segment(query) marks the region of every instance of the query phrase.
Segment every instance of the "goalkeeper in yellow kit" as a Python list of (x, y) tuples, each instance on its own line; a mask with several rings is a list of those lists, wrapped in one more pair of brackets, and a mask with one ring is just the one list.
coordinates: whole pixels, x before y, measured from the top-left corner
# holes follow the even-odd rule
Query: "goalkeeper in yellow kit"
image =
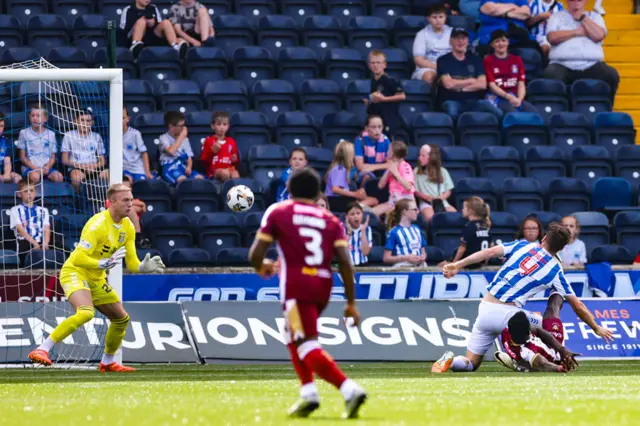
[(135, 229), (128, 216), (132, 207), (133, 198), (130, 188), (122, 184), (114, 184), (107, 190), (108, 208), (104, 211), (93, 216), (84, 226), (80, 241), (60, 271), (60, 283), (68, 300), (73, 306), (76, 312), (57, 326), (47, 339), (28, 355), (32, 362), (45, 365), (52, 365), (49, 353), (53, 346), (67, 337), (84, 324), (93, 319), (95, 314), (94, 306), (111, 321), (106, 333), (104, 354), (100, 364), (100, 372), (132, 372), (134, 368), (124, 366), (116, 362), (115, 355), (124, 338), (130, 318), (118, 296), (106, 280), (108, 270), (120, 263), (124, 257), (128, 269), (132, 272), (150, 273), (155, 272), (163, 272), (165, 266), (159, 256), (151, 258), (148, 253), (141, 263), (136, 255), (135, 240)]

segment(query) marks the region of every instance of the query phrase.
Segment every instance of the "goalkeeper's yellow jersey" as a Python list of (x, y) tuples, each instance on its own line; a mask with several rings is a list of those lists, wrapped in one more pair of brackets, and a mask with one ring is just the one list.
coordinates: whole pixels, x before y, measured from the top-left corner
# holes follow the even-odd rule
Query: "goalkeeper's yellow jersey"
[(91, 217), (83, 228), (80, 241), (77, 246), (63, 266), (61, 273), (79, 272), (88, 280), (93, 283), (102, 282), (106, 279), (106, 271), (98, 266), (100, 260), (110, 258), (113, 253), (122, 246), (126, 246), (126, 255), (125, 259), (127, 268), (133, 272), (138, 272), (140, 261), (137, 256), (135, 244), (135, 228), (128, 217), (124, 218), (119, 224), (114, 223), (108, 209)]

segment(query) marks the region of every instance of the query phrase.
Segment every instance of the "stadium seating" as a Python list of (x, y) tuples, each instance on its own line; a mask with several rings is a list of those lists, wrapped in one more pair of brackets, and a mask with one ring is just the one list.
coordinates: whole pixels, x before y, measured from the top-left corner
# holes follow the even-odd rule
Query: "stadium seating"
[(553, 222), (561, 222), (562, 216), (554, 212), (542, 211), (531, 211), (527, 216), (532, 216), (538, 218), (542, 223), (545, 229)]
[(186, 180), (179, 183), (176, 188), (176, 205), (178, 211), (187, 215), (193, 224), (196, 224), (198, 219), (202, 214), (215, 212), (219, 210), (219, 199), (218, 188), (214, 185), (212, 181), (195, 179), (193, 180)]
[(291, 16), (300, 24), (306, 17), (320, 14), (322, 11), (322, 4), (320, 0), (282, 0), (280, 7), (283, 14)]
[(346, 110), (355, 114), (358, 122), (364, 124), (367, 118), (367, 107), (363, 101), (365, 99), (369, 96), (371, 88), (370, 80), (362, 79), (352, 80), (346, 85), (344, 91), (344, 101)]
[(152, 113), (157, 110), (156, 102), (152, 85), (146, 80), (140, 80), (128, 79), (124, 81), (123, 91), (124, 93), (124, 102), (128, 109), (128, 113), (135, 120), (129, 124), (133, 125), (137, 116), (141, 114)]
[(594, 210), (602, 210), (609, 207), (618, 208), (632, 206), (633, 192), (631, 184), (623, 178), (611, 177), (605, 177), (599, 179), (594, 182), (593, 186), (591, 208)]
[(228, 134), (236, 140), (241, 160), (247, 158), (248, 151), (251, 145), (262, 144), (269, 144), (271, 141), (271, 136), (268, 127), (268, 121), (265, 115), (258, 112), (249, 111), (243, 112), (236, 112), (231, 115), (230, 120), (230, 129)]
[(431, 234), (435, 245), (441, 248), (444, 254), (445, 258), (451, 258), (455, 252), (460, 243), (460, 236), (464, 227), (466, 222), (460, 213), (448, 213), (438, 213), (433, 216), (430, 224)]
[(368, 74), (366, 63), (362, 55), (358, 50), (350, 48), (335, 48), (326, 51), (324, 59), (325, 74), (326, 78), (337, 82), (343, 91), (351, 81), (359, 79), (365, 79)]
[(303, 81), (300, 87), (300, 105), (304, 111), (310, 114), (316, 123), (321, 123), (325, 115), (329, 113), (342, 110), (341, 93), (338, 84), (331, 80), (315, 79)]
[(608, 151), (603, 146), (578, 146), (572, 152), (571, 173), (573, 177), (583, 180), (588, 186), (592, 186), (598, 178), (612, 176), (612, 168)]
[(20, 47), (23, 45), (24, 41), (21, 28), (20, 23), (16, 17), (11, 15), (0, 15), (0, 45), (4, 48)]
[(394, 21), (392, 30), (393, 38), (393, 44), (397, 47), (403, 49), (409, 56), (413, 56), (413, 44), (416, 33), (425, 27), (428, 23), (425, 16), (416, 16), (409, 15), (405, 16), (400, 16)]
[[(131, 52), (128, 48), (120, 47), (116, 47), (116, 61), (119, 67), (123, 69), (123, 75), (125, 80), (138, 78), (139, 72)], [(94, 64), (97, 66), (107, 67), (107, 55), (106, 48), (98, 48), (95, 52), (93, 59)]]
[(485, 147), (501, 145), (502, 143), (498, 120), (494, 114), (483, 112), (464, 112), (458, 118), (457, 123), (457, 127), (459, 138), (459, 142), (461, 146), (467, 147), (477, 154)]
[(455, 190), (455, 206), (458, 211), (462, 211), (464, 199), (474, 196), (479, 196), (489, 205), (492, 211), (496, 211), (498, 206), (498, 192), (490, 179), (486, 178), (466, 178), (458, 181)]
[(498, 244), (505, 242), (512, 241), (518, 229), (520, 222), (516, 216), (507, 212), (500, 212), (492, 211), (490, 216), (491, 224), (490, 232), (494, 242)]
[(550, 116), (556, 113), (569, 111), (569, 104), (567, 94), (567, 89), (564, 83), (558, 80), (542, 79), (537, 79), (530, 82), (527, 86), (527, 94), (526, 99), (536, 107), (543, 118), (547, 123)]
[(333, 150), (338, 143), (342, 140), (354, 141), (355, 139), (362, 131), (363, 126), (355, 114), (347, 111), (339, 111), (341, 112), (327, 114), (323, 119), (321, 128), (322, 142), (323, 147)]
[(374, 49), (383, 49), (389, 46), (387, 25), (384, 19), (372, 16), (358, 16), (350, 19), (347, 25), (347, 38), (349, 46), (358, 50), (364, 53)]
[(622, 145), (616, 151), (614, 164), (615, 166), (615, 174), (628, 180), (632, 185), (637, 186), (640, 181), (640, 146), (636, 145)]
[(536, 179), (530, 178), (506, 178), (502, 184), (503, 210), (513, 214), (520, 219), (525, 217), (530, 212), (544, 210), (544, 192), (542, 187)]
[(593, 248), (590, 252), (588, 258), (590, 263), (603, 262), (608, 262), (613, 265), (628, 265), (634, 262), (634, 256), (626, 247), (619, 245), (603, 245)]
[(549, 126), (550, 140), (551, 144), (563, 149), (567, 154), (571, 153), (575, 147), (591, 144), (592, 132), (592, 127), (590, 123), (584, 115), (576, 112), (566, 112), (554, 114), (549, 118)]
[[(407, 123), (412, 123), (415, 116), (418, 114), (431, 111), (433, 108), (433, 95), (431, 91), (431, 86), (423, 81), (415, 80), (403, 80), (401, 83), (406, 97), (405, 101), (401, 102), (399, 106), (400, 115), (404, 118)], [(371, 90), (368, 84), (367, 91)]]
[(324, 148), (310, 147), (305, 148), (307, 153), (308, 161), (308, 166), (315, 169), (323, 176), (327, 171), (329, 166), (333, 159), (333, 153), (331, 150)]
[(573, 178), (557, 178), (549, 182), (548, 191), (548, 200), (547, 202), (548, 210), (553, 211), (562, 216), (570, 215), (578, 211), (589, 211), (591, 198), (590, 189), (583, 181)]
[(627, 113), (613, 112), (603, 112), (595, 114), (594, 125), (594, 140), (595, 144), (603, 146), (608, 149), (609, 153), (613, 157), (621, 146), (635, 146), (636, 132), (632, 118)]
[(297, 90), (303, 81), (307, 80), (320, 78), (320, 59), (314, 50), (308, 47), (291, 47), (281, 49), (278, 53), (276, 62), (278, 75), (280, 79), (286, 80), (292, 83)]
[[(74, 17), (71, 24), (73, 29), (72, 38), (73, 45), (81, 49), (86, 52), (88, 58), (93, 58), (97, 50), (106, 46), (105, 30), (107, 23), (107, 18), (103, 15), (97, 15), (81, 13)], [(74, 16), (72, 13), (70, 16)]]
[(571, 107), (572, 111), (581, 113), (587, 116), (589, 122), (593, 122), (595, 115), (601, 112), (608, 112), (612, 110), (612, 96), (611, 89), (607, 83), (601, 80), (582, 79), (576, 81), (572, 84), (570, 89)]
[(25, 257), (23, 267), (35, 269), (56, 269), (60, 267), (60, 265), (64, 264), (66, 257), (63, 251), (59, 250), (32, 250)]
[(548, 138), (544, 122), (541, 116), (535, 113), (519, 112), (506, 114), (503, 120), (503, 144), (512, 146), (518, 150), (522, 156), (530, 146), (548, 145)]
[(275, 139), (282, 145), (290, 151), (295, 148), (300, 147), (313, 147), (317, 145), (319, 140), (318, 134), (312, 116), (307, 113), (298, 111), (288, 112), (279, 114), (276, 118), (275, 125)]
[(274, 79), (276, 74), (274, 61), (270, 51), (265, 48), (257, 46), (246, 46), (237, 48), (233, 51), (232, 58), (232, 74), (235, 79), (242, 81), (249, 87), (253, 87), (256, 82), (263, 79)]
[(475, 157), (473, 152), (468, 148), (456, 146), (451, 146), (449, 147), (442, 147), (441, 152), (443, 164), (449, 173), (454, 183), (463, 178), (467, 178), (476, 177)]
[(45, 54), (51, 49), (55, 47), (61, 47), (69, 44), (70, 40), (67, 31), (67, 24), (62, 17), (58, 15), (42, 14), (33, 15), (28, 19), (26, 28), (27, 32), (27, 40), (30, 46)]
[(260, 17), (257, 26), (257, 44), (267, 49), (272, 53), (273, 57), (276, 57), (280, 49), (288, 47), (295, 47), (299, 45), (298, 24), (293, 17), (285, 15), (269, 15)]
[(256, 21), (264, 16), (275, 14), (277, 9), (276, 2), (271, 0), (235, 0), (235, 12), (252, 20)]
[(35, 15), (48, 13), (48, 0), (6, 0), (6, 12), (20, 20), (23, 25), (27, 23), (29, 19)]
[(636, 254), (640, 253), (640, 211), (623, 211), (616, 214), (613, 221), (616, 242), (620, 245), (626, 247), (632, 254)]
[(177, 50), (171, 47), (159, 47), (151, 46), (143, 49), (138, 58), (138, 64), (140, 71), (140, 77), (150, 82), (155, 89), (157, 90), (165, 80), (178, 80), (182, 78), (182, 72), (180, 56)]
[(237, 112), (243, 112), (249, 110), (249, 103), (247, 87), (243, 82), (235, 80), (223, 80), (221, 81), (211, 81), (206, 83), (203, 95), (207, 109), (211, 111), (225, 111), (231, 114)]
[(589, 252), (598, 246), (609, 244), (609, 220), (603, 213), (595, 212), (573, 212), (581, 226), (580, 239), (584, 242), (588, 252)]
[(506, 178), (520, 177), (521, 175), (519, 152), (514, 147), (488, 146), (479, 151), (478, 158), (480, 176), (491, 180), (496, 187), (500, 187)]
[(145, 223), (145, 232), (147, 229), (154, 247), (164, 254), (167, 258), (173, 249), (186, 248), (193, 246), (193, 235), (191, 229), (191, 224), (188, 216), (182, 213), (157, 213), (151, 217), (147, 227)]
[(207, 266), (211, 261), (210, 254), (205, 250), (201, 248), (179, 248), (171, 251), (168, 256), (167, 267), (184, 267)]
[(397, 48), (380, 49), (385, 54), (387, 65), (385, 69), (385, 73), (398, 80), (404, 80), (410, 78), (413, 68), (412, 61), (404, 50)]
[(214, 82), (227, 79), (228, 75), (227, 70), (227, 59), (224, 51), (216, 47), (199, 47), (197, 48), (190, 48), (186, 56), (184, 65), (185, 69), (185, 76), (189, 76), (190, 79), (196, 82), (201, 89), (204, 89), (208, 82)]
[(218, 251), (216, 257), (216, 264), (219, 266), (246, 266), (249, 252), (249, 248), (234, 247), (236, 248), (225, 248)]
[(260, 80), (253, 86), (252, 93), (252, 101), (255, 110), (262, 113), (268, 118), (269, 122), (274, 122), (277, 115), (284, 112), (288, 112), (296, 110), (296, 103), (295, 88), (290, 82), (283, 80)]
[(432, 112), (426, 112), (415, 115), (412, 122), (413, 138), (413, 143), (419, 146), (428, 143), (437, 145), (441, 147), (454, 145), (455, 141), (455, 135), (453, 129), (453, 122), (450, 116), (444, 113)]
[(167, 81), (163, 81), (159, 88), (160, 100), (160, 105), (163, 111), (179, 111), (183, 113), (198, 111), (202, 110), (202, 105), (201, 94), (197, 83), (191, 80), (171, 80)]
[(94, 6), (95, 2), (88, 0), (52, 0), (51, 4), (52, 4), (51, 12), (58, 15), (61, 15), (70, 26), (72, 26), (76, 19), (91, 14), (95, 11)]
[(196, 223), (195, 227), (198, 238), (197, 245), (208, 252), (213, 260), (216, 258), (217, 252), (223, 249), (232, 248), (240, 246), (242, 242), (240, 215), (233, 213), (206, 213), (201, 215)]
[(306, 46), (317, 52), (318, 58), (322, 58), (326, 49), (345, 47), (345, 42), (340, 23), (335, 17), (324, 15), (313, 15), (305, 18), (302, 24), (302, 41), (301, 45)]
[(172, 196), (170, 188), (168, 184), (162, 180), (144, 180), (133, 183), (132, 187), (133, 193), (135, 197), (140, 199), (146, 203), (148, 212), (153, 213), (162, 213), (172, 211)]
[(50, 49), (46, 57), (47, 60), (59, 68), (86, 68), (88, 61), (87, 53), (85, 51), (74, 47), (64, 46), (62, 47), (57, 47)]
[(20, 263), (18, 255), (14, 250), (0, 249), (0, 261), (5, 269), (16, 269), (20, 267)]
[(553, 179), (566, 177), (565, 154), (561, 149), (555, 146), (539, 146), (526, 149), (524, 160), (524, 172), (526, 177), (534, 178), (539, 181), (543, 188), (548, 188), (549, 184)]
[(447, 259), (451, 259), (453, 254), (446, 255), (444, 251), (440, 247), (432, 246), (427, 246), (426, 249), (427, 260), (427, 265), (435, 267), (439, 265), (443, 261)]
[(250, 46), (254, 44), (254, 35), (253, 26), (245, 16), (237, 15), (216, 15), (213, 22), (216, 34), (216, 46), (224, 51), (229, 58), (234, 50), (246, 46)]

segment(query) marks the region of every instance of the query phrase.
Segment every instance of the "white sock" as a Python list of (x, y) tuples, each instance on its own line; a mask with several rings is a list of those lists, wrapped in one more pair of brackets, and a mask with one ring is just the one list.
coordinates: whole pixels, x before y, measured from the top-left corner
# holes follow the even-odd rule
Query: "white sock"
[(359, 389), (359, 387), (354, 381), (350, 379), (346, 379), (343, 383), (340, 388), (340, 391), (346, 401), (348, 401), (352, 398), (355, 391)]
[(466, 357), (462, 356), (456, 356), (453, 360), (450, 367), (452, 371), (456, 372), (465, 371), (473, 371), (473, 365)]
[(48, 352), (54, 347), (55, 343), (51, 338), (52, 337), (48, 337), (38, 348), (44, 350)]
[(115, 355), (116, 354), (108, 354), (104, 353), (102, 358), (101, 363), (107, 365), (116, 362)]
[(319, 399), (317, 386), (316, 386), (315, 382), (311, 382), (302, 386), (300, 390), (300, 395), (302, 399), (309, 400), (317, 400)]

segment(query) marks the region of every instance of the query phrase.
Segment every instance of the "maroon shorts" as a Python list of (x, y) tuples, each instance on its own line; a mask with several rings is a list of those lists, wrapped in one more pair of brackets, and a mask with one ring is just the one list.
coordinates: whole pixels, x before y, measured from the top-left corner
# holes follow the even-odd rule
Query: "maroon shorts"
[(563, 324), (559, 318), (544, 318), (542, 324), (542, 328), (546, 331), (550, 333), (556, 340), (562, 344), (564, 343), (565, 336)]
[(309, 302), (305, 301), (299, 302), (294, 299), (290, 299), (284, 302), (283, 311), (285, 319), (285, 341), (289, 343), (305, 340), (306, 338), (313, 337), (318, 335), (317, 326), (318, 319), (325, 308), (328, 301), (320, 303)]

